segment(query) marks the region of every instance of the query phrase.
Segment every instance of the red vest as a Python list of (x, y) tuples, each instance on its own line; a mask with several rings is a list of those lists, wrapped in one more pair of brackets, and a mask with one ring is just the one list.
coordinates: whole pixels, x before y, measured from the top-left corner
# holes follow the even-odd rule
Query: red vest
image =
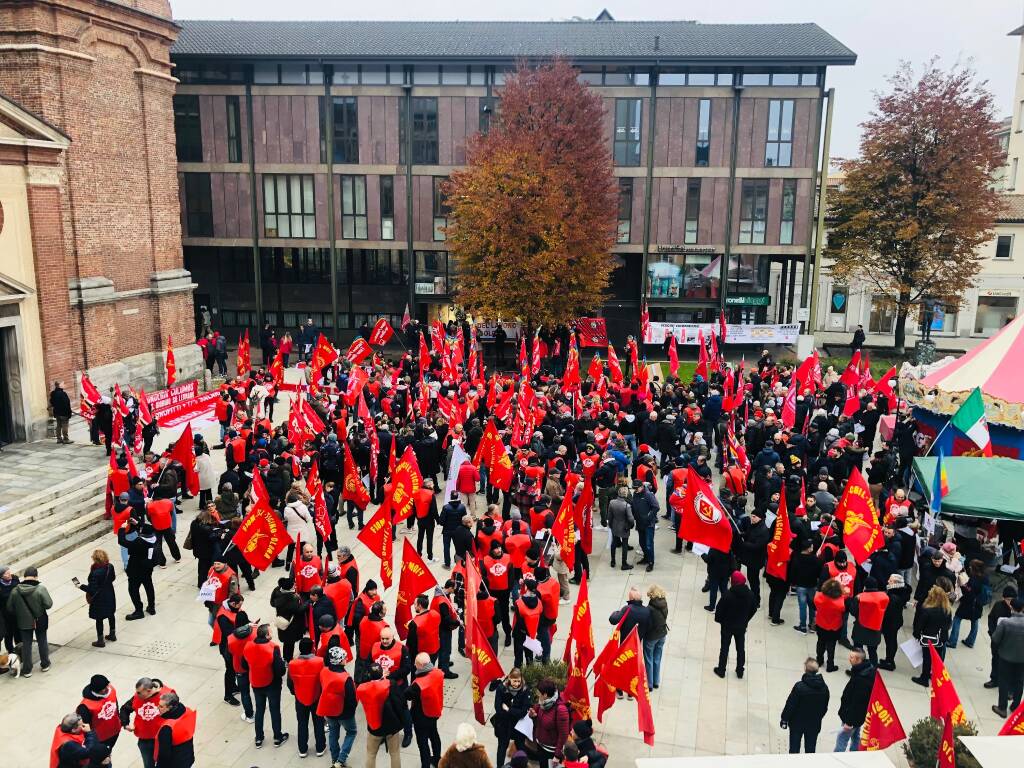
[(390, 693), (391, 683), (386, 679), (365, 682), (356, 688), (356, 698), (363, 706), (368, 729), (373, 730), (379, 729), (382, 723), (382, 706)]
[(337, 717), (341, 715), (344, 707), (345, 689), (349, 676), (345, 671), (336, 672), (327, 667), (320, 669), (319, 677), (320, 697), (317, 705), (316, 714), (320, 716)]
[(440, 646), (440, 615), (436, 610), (430, 609), (414, 616), (411, 621), (416, 627), (418, 652), (424, 652), (431, 655), (438, 653)]
[(214, 567), (209, 568), (207, 580), (216, 580), (218, 583), (213, 602), (221, 604), (226, 600), (229, 594), (231, 580), (236, 576), (234, 570), (226, 566), (222, 572), (216, 571)]
[(852, 597), (856, 572), (854, 564), (848, 562), (846, 568), (840, 572), (834, 561), (827, 563), (827, 568), (830, 578), (835, 579), (839, 582), (843, 589), (844, 597)]
[(532, 638), (536, 638), (540, 619), (542, 611), (541, 603), (539, 601), (536, 607), (530, 608), (526, 605), (522, 598), (516, 601), (515, 605), (517, 613), (517, 625), (519, 620), (523, 620), (526, 635)]
[(400, 666), (403, 649), (403, 645), (396, 640), (392, 643), (391, 647), (386, 649), (382, 647), (380, 641), (376, 642), (371, 649), (370, 658), (370, 662), (378, 664), (382, 669), (385, 677), (389, 676), (394, 668)]
[(352, 660), (353, 656), (350, 644), (340, 624), (338, 624), (327, 632), (320, 634), (316, 654), (326, 661), (326, 655), (332, 639), (337, 637), (339, 641), (338, 645), (345, 650), (348, 660)]
[(232, 657), (234, 672), (237, 674), (241, 674), (245, 671), (241, 663), (244, 650), (254, 637), (254, 632), (243, 638), (238, 638), (233, 633), (228, 637), (227, 644), (228, 651)]
[(323, 585), (324, 594), (331, 599), (338, 614), (335, 618), (341, 622), (348, 611), (351, 604), (353, 595), (351, 583), (346, 579), (343, 578), (336, 582), (329, 582)]
[(113, 686), (108, 686), (108, 694), (102, 699), (91, 699), (83, 698), (81, 703), (91, 714), (90, 724), (91, 728), (99, 741), (105, 741), (118, 735), (121, 729), (121, 724), (119, 716), (116, 691)]
[(532, 543), (529, 535), (521, 533), (508, 536), (505, 541), (505, 547), (508, 552), (511, 559), (511, 564), (516, 568), (522, 568), (524, 561), (525, 563), (526, 553)]
[(875, 591), (871, 592), (864, 592), (858, 595), (858, 622), (869, 630), (880, 631), (885, 612), (889, 602), (889, 597), (885, 592)]
[(444, 681), (444, 673), (439, 669), (434, 668), (425, 675), (414, 678), (412, 684), (420, 688), (420, 697), (422, 712), (426, 717), (439, 718), (442, 713), (444, 697), (443, 685)]
[(841, 627), (843, 615), (845, 611), (845, 602), (842, 597), (830, 598), (819, 592), (814, 595), (814, 605), (816, 609), (815, 624), (821, 629), (832, 631), (837, 630)]
[(486, 636), (489, 637), (495, 632), (495, 611), (496, 599), (489, 595), (488, 597), (477, 601), (477, 614), (476, 619)]
[(153, 529), (157, 531), (169, 530), (172, 526), (172, 517), (170, 516), (174, 514), (174, 505), (172, 500), (168, 499), (151, 500), (146, 506), (146, 511), (152, 523)]
[(360, 622), (359, 631), (359, 657), (365, 659), (369, 657), (373, 644), (379, 640), (382, 629), (388, 625), (385, 620), (372, 620), (368, 616), (364, 616)]
[(359, 587), (359, 578), (358, 565), (355, 559), (353, 557), (347, 561), (341, 562), (338, 563), (339, 571), (340, 576), (345, 580), (349, 571), (354, 571), (355, 577), (354, 591), (358, 593)]
[(229, 618), (233, 627), (238, 612), (228, 610), (222, 604), (215, 615), (211, 641), (219, 646), (222, 639), (222, 632), (219, 620), (220, 616), (225, 616)]
[(127, 506), (119, 512), (115, 506), (112, 510), (113, 531), (115, 536), (121, 527), (129, 518), (133, 510), (132, 506)]
[(537, 589), (541, 602), (544, 618), (550, 621), (555, 621), (558, 617), (558, 613), (560, 593), (558, 582), (555, 579), (550, 578), (537, 584)]
[(487, 533), (482, 530), (478, 531), (476, 535), (476, 551), (479, 556), (489, 556), (493, 543), (496, 542), (501, 543), (503, 536), (500, 530), (496, 528), (493, 533)]
[(511, 559), (508, 554), (504, 554), (500, 558), (496, 559), (488, 555), (483, 560), (486, 580), (489, 590), (503, 592), (509, 590), (509, 584)]
[(301, 594), (308, 594), (314, 586), (322, 585), (321, 570), (322, 566), (320, 558), (313, 554), (311, 560), (307, 561), (302, 557), (297, 558), (295, 565), (295, 591)]
[(222, 398), (218, 398), (215, 402), (215, 416), (218, 422), (225, 423), (228, 421), (228, 406), (231, 404), (230, 399), (226, 400)]
[[(85, 738), (85, 732), (75, 733), (64, 732), (58, 724), (55, 730), (51, 745), (50, 754), (50, 760), (49, 764), (50, 768), (57, 768), (60, 760), (58, 750), (65, 744), (73, 741), (84, 746)], [(83, 768), (88, 765), (89, 759), (87, 758), (78, 762)]]
[[(163, 721), (163, 726), (171, 729), (171, 740), (172, 746), (176, 747), (186, 743), (193, 739), (196, 727), (196, 711), (192, 709), (186, 708), (184, 714), (178, 718)], [(159, 754), (159, 739), (154, 745), (154, 760), (158, 760)]]
[(252, 688), (261, 688), (269, 686), (273, 681), (273, 671), (274, 651), (278, 647), (272, 640), (265, 643), (258, 643), (254, 641), (248, 644), (243, 651), (243, 656), (248, 665), (250, 684)]
[(430, 508), (430, 504), (434, 496), (434, 492), (430, 489), (422, 488), (413, 494), (415, 510), (415, 514), (418, 519), (426, 518), (429, 513)]
[(355, 629), (355, 607), (357, 603), (362, 603), (364, 610), (363, 617), (368, 615), (371, 607), (377, 598), (371, 597), (366, 592), (361, 592), (356, 600), (352, 604), (349, 611), (348, 622), (348, 627)]
[(164, 686), (147, 698), (143, 699), (137, 693), (132, 700), (132, 708), (135, 714), (133, 726), (136, 737), (140, 740), (150, 740), (155, 739), (158, 732), (164, 721), (158, 707), (160, 696), (166, 693), (173, 692), (170, 688)]
[(244, 437), (237, 437), (228, 443), (233, 461), (237, 464), (245, 461), (245, 455), (246, 441)]
[(293, 685), (294, 693), (296, 700), (308, 707), (312, 706), (320, 693), (320, 674), (324, 667), (324, 660), (317, 656), (306, 658), (298, 657), (291, 660), (288, 664), (288, 673)]

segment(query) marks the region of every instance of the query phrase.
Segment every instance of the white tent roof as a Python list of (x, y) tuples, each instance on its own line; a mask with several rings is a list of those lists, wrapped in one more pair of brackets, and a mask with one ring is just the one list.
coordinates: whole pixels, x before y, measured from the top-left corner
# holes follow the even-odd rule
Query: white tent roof
[[(657, 758), (639, 758), (635, 760), (636, 768), (896, 768), (884, 751), (859, 751), (846, 753), (734, 755)], [(1013, 765), (1022, 765), (1019, 761)]]

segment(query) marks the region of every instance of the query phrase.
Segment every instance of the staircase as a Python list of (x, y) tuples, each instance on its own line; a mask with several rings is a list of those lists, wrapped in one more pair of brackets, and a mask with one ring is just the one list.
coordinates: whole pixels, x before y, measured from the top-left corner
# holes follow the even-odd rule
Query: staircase
[(104, 497), (107, 478), (107, 467), (102, 467), (77, 474), (72, 478), (20, 499), (6, 508), (0, 515), (0, 561), (10, 566), (19, 573), (29, 566), (40, 566), (110, 532), (112, 523), (104, 518)]

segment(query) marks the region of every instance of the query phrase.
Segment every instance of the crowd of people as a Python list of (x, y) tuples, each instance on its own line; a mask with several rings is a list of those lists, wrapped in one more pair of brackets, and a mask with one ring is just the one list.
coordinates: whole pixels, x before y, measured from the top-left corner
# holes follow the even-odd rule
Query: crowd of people
[[(910, 462), (919, 447), (912, 419), (899, 411), (891, 441), (878, 435), (879, 417), (895, 408), (892, 391), (856, 382), (853, 408), (844, 373), (776, 362), (766, 350), (750, 370), (711, 355), (691, 381), (651, 376), (630, 337), (624, 368), (598, 360), (581, 372), (577, 343), (568, 332), (553, 334), (535, 355), (522, 343), (518, 371), (484, 374), (470, 327), (453, 324), (407, 334), (408, 352), (389, 362), (376, 353), (353, 362), (342, 354), (318, 367), (317, 341), (304, 348), (305, 371), (284, 423), (273, 423), (273, 404), (285, 395), (280, 347), (271, 345), (275, 362), (225, 382), (216, 413), (222, 442), (213, 446), (194, 436), (194, 469), (174, 450), (144, 454), (137, 470), (126, 450), (111, 481), (111, 513), (136, 621), (157, 613), (152, 571), (179, 557), (176, 506), (197, 495), (198, 512), (183, 543), (197, 562), (196, 583), (207, 609), (211, 650), (223, 659), (224, 702), (253, 726), (255, 747), (264, 747), (266, 713), (275, 748), (290, 740), (282, 720), (282, 688), (294, 698), (299, 755), (328, 753), (333, 766), (347, 766), (358, 730), (366, 730), (366, 765), (375, 765), (382, 745), (393, 767), (400, 765), (399, 750), (416, 742), (422, 767), (493, 765), (468, 723), (444, 752), (436, 724), (446, 708), (444, 680), (457, 677), (456, 654), (466, 654), (467, 558), (481, 571), (475, 618), (494, 650), (512, 646), (514, 667), (491, 687), (496, 765), (603, 765), (608, 755), (594, 739), (593, 721), (564, 695), (565, 680), (553, 675), (527, 682), (531, 665), (550, 662), (560, 606), (573, 603), (573, 587), (589, 577), (594, 530), (605, 533), (612, 568), (654, 570), (663, 557), (700, 555), (707, 574), (702, 590), (722, 636), (716, 675), (724, 678), (735, 647), (735, 675), (744, 677), (746, 629), (765, 603), (765, 621), (781, 628), (786, 602), (795, 602), (795, 632), (815, 635), (816, 648), (781, 712), (792, 751), (813, 751), (830, 701), (823, 674), (837, 672), (836, 646), (848, 649), (849, 677), (840, 704), (836, 750), (857, 749), (876, 669), (895, 670), (899, 631), (906, 623), (926, 651), (917, 683), (928, 685), (931, 644), (941, 656), (958, 645), (963, 621), (971, 625), (962, 644), (973, 647), (986, 612), (992, 651), (989, 687), (998, 688), (997, 714), (1019, 706), (1024, 675), (1024, 602), (1019, 597), (1021, 567), (996, 594), (974, 529), (930, 527), (908, 494)], [(110, 681), (98, 674), (83, 691), (82, 705), (56, 728), (53, 765), (103, 764), (121, 727), (133, 726), (146, 767), (192, 766), (195, 716), (161, 680), (142, 678), (114, 722), (98, 727), (94, 702), (118, 701)], [(351, 549), (369, 511), (390, 497), (396, 458), (411, 453), (423, 479), (408, 520), (393, 524), (398, 535), (416, 528), (415, 550), (433, 564), (436, 527), (446, 577), (433, 592), (417, 595), (402, 626), (390, 615), (379, 580), (361, 572)], [(246, 604), (260, 574), (232, 542), (246, 514), (262, 494), (293, 542), (270, 566), (281, 569), (270, 598), (273, 622), (251, 621), (265, 609)], [(658, 689), (671, 614), (664, 588), (631, 586), (626, 604), (607, 618), (623, 637), (638, 635), (649, 689)], [(838, 512), (847, 482), (863, 471), (884, 533), (884, 545), (859, 565), (847, 552)], [(684, 539), (680, 520), (694, 477), (712, 484), (734, 530), (727, 551)], [(99, 647), (115, 640), (113, 566), (98, 549), (86, 584)], [(3, 571), (0, 586), (9, 651), (20, 630), (24, 669), (31, 671), (31, 631), (24, 628), (25, 584)], [(565, 500), (585, 508), (570, 567), (551, 530)], [(788, 515), (792, 552), (785, 577), (764, 573), (777, 515)], [(510, 457), (510, 483), (485, 461), (452, 464), (453, 455), (476, 456), (492, 429)], [(315, 465), (331, 532), (324, 535), (308, 479)], [(1019, 555), (1019, 530), (999, 530), (1007, 561)], [(222, 450), (226, 469), (218, 475), (210, 457)], [(34, 628), (45, 670), (45, 630)]]

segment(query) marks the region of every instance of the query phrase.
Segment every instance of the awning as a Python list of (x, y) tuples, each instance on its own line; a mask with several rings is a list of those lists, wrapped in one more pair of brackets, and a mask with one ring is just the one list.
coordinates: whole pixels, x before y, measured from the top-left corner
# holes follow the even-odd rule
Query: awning
[(970, 751), (983, 768), (1005, 768), (1009, 766), (1019, 766), (1024, 765), (1024, 738), (1013, 736), (964, 736), (959, 739)]
[(634, 763), (639, 768), (895, 768), (894, 764), (886, 755), (884, 751), (856, 751), (854, 752), (780, 755), (776, 754), (750, 755), (732, 755), (656, 758), (637, 758)]
[[(1024, 461), (1001, 457), (957, 456), (942, 459), (950, 492), (942, 499), (941, 508), (942, 514), (1009, 520), (1024, 520)], [(924, 498), (930, 503), (936, 462), (936, 457), (916, 457), (913, 462), (913, 473), (923, 489)]]

